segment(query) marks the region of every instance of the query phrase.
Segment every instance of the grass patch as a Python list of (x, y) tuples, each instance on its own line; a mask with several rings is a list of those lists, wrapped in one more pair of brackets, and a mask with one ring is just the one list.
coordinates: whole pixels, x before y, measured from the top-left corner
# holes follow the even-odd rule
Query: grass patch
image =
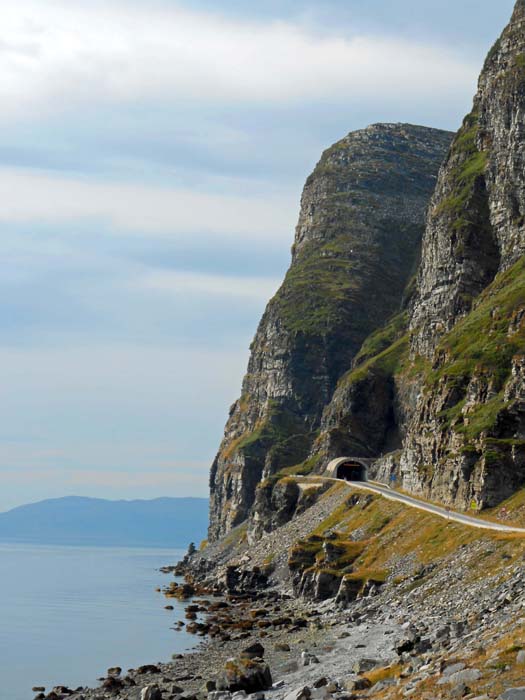
[(488, 159), (488, 153), (478, 149), (477, 143), (479, 128), (479, 113), (475, 110), (466, 117), (452, 145), (452, 153), (457, 161), (451, 172), (452, 193), (438, 205), (435, 214), (439, 215), (445, 213), (454, 219), (452, 227), (457, 231), (468, 227), (473, 222), (468, 219), (468, 211), (476, 197), (476, 184), (479, 178), (484, 174)]
[(364, 677), (369, 680), (372, 686), (382, 681), (399, 678), (402, 670), (402, 666), (398, 664), (393, 664), (385, 667), (374, 669), (364, 674)]
[(392, 376), (402, 366), (403, 362), (408, 356), (408, 335), (405, 334), (384, 350), (378, 355), (369, 359), (365, 362), (343, 376), (338, 385), (350, 385), (356, 383), (365, 379), (370, 372), (379, 373), (385, 376)]
[(407, 312), (403, 312), (393, 317), (384, 327), (371, 334), (364, 342), (354, 361), (354, 365), (357, 366), (381, 354), (387, 349), (406, 332), (408, 317)]
[[(504, 397), (504, 387), (511, 374), (512, 358), (525, 352), (525, 325), (517, 321), (525, 307), (525, 258), (521, 257), (510, 269), (496, 277), (494, 281), (478, 298), (475, 308), (445, 336), (438, 347), (437, 354), (446, 359), (435, 370), (427, 365), (424, 375), (426, 392), (443, 391), (443, 382), (449, 387), (451, 396), (455, 397), (455, 402), (440, 414), (444, 428), (454, 427), (455, 432), (463, 433), (469, 443), (482, 434), (490, 432), (502, 411), (509, 407)], [(474, 375), (491, 387), (488, 400), (477, 405), (474, 410), (465, 414), (466, 390)], [(509, 334), (509, 328), (516, 318), (514, 331)]]

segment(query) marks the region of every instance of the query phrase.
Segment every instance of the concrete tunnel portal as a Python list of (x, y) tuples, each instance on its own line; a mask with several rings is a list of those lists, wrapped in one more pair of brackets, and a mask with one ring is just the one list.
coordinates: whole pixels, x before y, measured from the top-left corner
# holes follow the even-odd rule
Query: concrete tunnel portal
[(330, 462), (326, 470), (328, 475), (334, 478), (349, 481), (359, 481), (363, 482), (367, 481), (367, 465), (364, 460), (360, 460), (355, 458), (339, 458)]

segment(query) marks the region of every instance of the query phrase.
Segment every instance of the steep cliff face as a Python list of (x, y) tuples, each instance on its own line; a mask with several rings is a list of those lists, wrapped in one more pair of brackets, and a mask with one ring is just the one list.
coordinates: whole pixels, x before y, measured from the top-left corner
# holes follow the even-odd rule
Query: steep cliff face
[[(243, 382), (241, 397), (231, 408), (223, 442), (211, 470), (211, 512), (210, 537), (213, 541), (246, 519), (254, 503), (257, 485), (277, 473), (305, 461), (318, 434), (322, 415), (341, 376), (347, 371), (365, 338), (398, 310), (408, 278), (415, 269), (428, 199), (435, 186), (438, 167), (450, 145), (450, 133), (411, 125), (379, 125), (349, 135), (326, 151), (305, 186), (292, 254), (292, 264), (281, 288), (268, 305), (253, 341), (248, 370)], [(314, 455), (310, 467), (317, 461)]]
[(494, 277), (497, 272), (509, 268), (525, 251), (525, 165), (524, 148), (525, 106), (525, 3), (520, 0), (517, 4), (511, 21), (490, 52), (481, 74), (472, 112), (465, 120), (440, 175), (438, 185), (432, 201), (430, 216), (425, 236), (416, 307), (411, 324), (413, 331), (412, 348), (430, 359), (440, 337), (470, 310), (473, 301)]
[(423, 242), (422, 261), (410, 330), (411, 359), (420, 366), (417, 375), (418, 392), (401, 459), (404, 487), (462, 507), (495, 505), (525, 482), (525, 386), (523, 379), (525, 284), (523, 257), (525, 250), (525, 2), (518, 0), (510, 23), (487, 57), (471, 114), (466, 118), (440, 174)]

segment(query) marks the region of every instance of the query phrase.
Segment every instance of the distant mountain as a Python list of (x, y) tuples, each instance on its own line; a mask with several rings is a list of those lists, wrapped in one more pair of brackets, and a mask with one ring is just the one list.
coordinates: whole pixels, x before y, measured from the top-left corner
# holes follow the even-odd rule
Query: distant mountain
[(128, 546), (185, 547), (191, 542), (199, 543), (206, 535), (208, 516), (208, 500), (199, 498), (160, 498), (152, 500), (114, 501), (81, 497), (64, 497), (21, 506), (4, 513), (0, 513), (0, 541), (46, 544)]

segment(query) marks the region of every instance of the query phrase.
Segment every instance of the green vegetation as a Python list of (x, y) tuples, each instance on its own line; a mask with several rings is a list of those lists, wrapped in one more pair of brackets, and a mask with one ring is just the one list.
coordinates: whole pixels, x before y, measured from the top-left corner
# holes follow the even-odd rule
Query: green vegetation
[[(447, 359), (436, 369), (428, 368), (425, 374), (426, 392), (436, 391), (444, 382), (451, 389), (456, 401), (441, 414), (445, 426), (452, 426), (471, 440), (488, 431), (495, 425), (498, 416), (507, 405), (504, 396), (504, 386), (510, 375), (513, 356), (525, 353), (525, 328), (518, 320), (520, 312), (525, 311), (525, 258), (521, 257), (508, 271), (497, 276), (493, 283), (481, 294), (474, 309), (445, 336), (438, 348), (438, 355)], [(489, 399), (476, 407), (468, 416), (468, 423), (463, 424), (463, 410), (466, 401), (465, 392), (474, 375), (490, 387)], [(509, 327), (514, 323), (515, 326), (509, 334)]]
[[(353, 564), (364, 550), (364, 544), (360, 542), (348, 541), (340, 537), (332, 537), (328, 539), (313, 535), (309, 539), (298, 541), (291, 550), (288, 564), (292, 571), (304, 571), (313, 569), (319, 572), (328, 572), (334, 575), (342, 576), (353, 572)], [(331, 553), (329, 559), (326, 553), (328, 547)]]
[(407, 312), (403, 312), (394, 316), (387, 322), (385, 326), (374, 332), (365, 340), (354, 361), (356, 366), (380, 354), (387, 349), (406, 332), (408, 317)]
[(316, 455), (299, 464), (281, 469), (276, 473), (261, 483), (261, 487), (265, 487), (270, 485), (274, 485), (280, 481), (292, 477), (308, 476), (312, 473), (319, 462), (321, 458), (321, 455)]
[(366, 378), (370, 372), (379, 373), (387, 377), (393, 376), (397, 370), (401, 368), (408, 355), (408, 335), (406, 334), (397, 340), (385, 350), (381, 352), (376, 356), (371, 358), (342, 377), (339, 384), (351, 385)]
[[(267, 416), (251, 431), (247, 432), (231, 442), (223, 454), (225, 459), (231, 459), (235, 453), (241, 452), (248, 457), (257, 458), (268, 453), (275, 464), (286, 466), (291, 465), (292, 473), (295, 465), (302, 465), (308, 454), (310, 446), (317, 434), (306, 432), (304, 424), (300, 417), (287, 410), (274, 401), (269, 401)], [(308, 470), (308, 464), (304, 463), (304, 469)]]
[(476, 190), (476, 184), (485, 171), (488, 158), (487, 152), (479, 151), (477, 143), (479, 128), (479, 114), (476, 109), (466, 117), (461, 128), (452, 145), (452, 159), (455, 164), (451, 172), (452, 194), (441, 202), (436, 211), (438, 215), (445, 212), (453, 219), (452, 228), (457, 231), (461, 231), (474, 223), (471, 219), (469, 210), (478, 211), (480, 204), (479, 199), (480, 195)]
[(519, 54), (515, 59), (515, 64), (519, 70), (525, 70), (525, 54)]
[[(348, 306), (352, 306), (353, 297), (362, 287), (362, 261), (352, 253), (352, 242), (347, 230), (348, 223), (341, 223), (339, 228), (344, 229), (323, 245), (316, 241), (305, 243), (286, 276), (284, 283), (271, 302), (276, 309), (285, 327), (289, 332), (323, 336), (333, 332), (335, 328), (343, 325), (343, 319), (348, 319)], [(345, 217), (341, 211), (338, 214), (344, 222)]]
[[(290, 552), (289, 565), (294, 572), (324, 572), (364, 584), (369, 581), (383, 582), (389, 579), (392, 565), (401, 557), (408, 556), (414, 557), (422, 565), (438, 561), (467, 544), (476, 541), (486, 542), (486, 557), (478, 557), (479, 568), (473, 567), (470, 575), (474, 578), (485, 575), (487, 565), (495, 571), (502, 566), (502, 555), (514, 559), (523, 555), (523, 540), (499, 533), (483, 532), (444, 520), (431, 514), (408, 508), (397, 502), (386, 501), (378, 497), (355, 492), (306, 538), (297, 542)], [(513, 498), (514, 508), (520, 508), (525, 520), (525, 489)], [(393, 583), (407, 587), (419, 585), (426, 581), (422, 578), (413, 583), (397, 578)], [(359, 531), (361, 539), (355, 541), (352, 536)]]

